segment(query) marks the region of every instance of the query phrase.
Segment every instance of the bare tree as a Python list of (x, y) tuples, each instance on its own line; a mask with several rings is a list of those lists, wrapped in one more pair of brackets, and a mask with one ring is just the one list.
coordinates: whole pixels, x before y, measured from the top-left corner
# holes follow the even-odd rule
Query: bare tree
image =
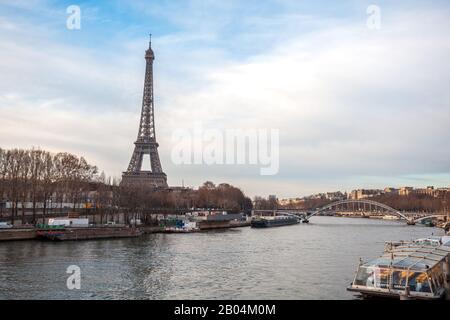
[(7, 175), (6, 177), (7, 172), (6, 159), (6, 151), (0, 148), (0, 215), (4, 214), (3, 213), (3, 201), (5, 200), (7, 188), (6, 184), (7, 180)]

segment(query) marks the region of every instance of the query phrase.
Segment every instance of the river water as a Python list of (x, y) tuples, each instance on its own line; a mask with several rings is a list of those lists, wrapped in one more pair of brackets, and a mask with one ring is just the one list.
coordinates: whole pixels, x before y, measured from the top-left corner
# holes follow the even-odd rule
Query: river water
[[(326, 217), (313, 217), (310, 223), (277, 228), (263, 229), (244, 228), (188, 234), (153, 234), (139, 238), (55, 243), (33, 241), (0, 243), (0, 299), (353, 299), (355, 294), (345, 291), (353, 278), (359, 258), (368, 259), (382, 254), (385, 240), (407, 240), (432, 235), (443, 235), (442, 230), (417, 226), (413, 227), (397, 222), (365, 219)], [(66, 282), (68, 277), (67, 268), (72, 265), (79, 266), (81, 273), (81, 289), (68, 290)]]

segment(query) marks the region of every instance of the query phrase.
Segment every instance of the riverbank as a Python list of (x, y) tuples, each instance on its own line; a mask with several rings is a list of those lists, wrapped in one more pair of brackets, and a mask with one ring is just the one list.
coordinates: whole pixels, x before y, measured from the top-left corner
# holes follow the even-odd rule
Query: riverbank
[(11, 241), (28, 240), (32, 240), (36, 239), (36, 229), (34, 228), (13, 228), (11, 229), (0, 229), (0, 241)]
[[(168, 230), (161, 226), (149, 226), (127, 227), (121, 226), (113, 227), (100, 226), (96, 227), (76, 228), (66, 228), (51, 230), (32, 228), (22, 228), (0, 229), (0, 242), (5, 241), (17, 241), (46, 239), (47, 240), (59, 240), (63, 241), (68, 240), (88, 240), (103, 239), (126, 238), (132, 238), (141, 236), (145, 234), (170, 233), (174, 233), (172, 231)], [(226, 225), (209, 225), (206, 227), (199, 230), (200, 231), (207, 231), (217, 229), (226, 229), (246, 227), (250, 226), (250, 223), (246, 221), (233, 221)]]

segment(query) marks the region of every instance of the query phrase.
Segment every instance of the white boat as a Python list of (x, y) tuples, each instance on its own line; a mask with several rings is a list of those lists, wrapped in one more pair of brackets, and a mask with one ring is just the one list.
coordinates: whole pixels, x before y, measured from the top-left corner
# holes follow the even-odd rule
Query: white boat
[(450, 267), (447, 258), (450, 257), (450, 236), (442, 237), (438, 240), (434, 237), (420, 239), (410, 242), (398, 242), (392, 243), (386, 247), (385, 252), (378, 258), (365, 262), (361, 262), (352, 283), (346, 290), (360, 293), (364, 297), (394, 297), (405, 299), (438, 299), (444, 297), (447, 277), (449, 277)]
[(390, 215), (386, 215), (381, 218), (384, 220), (399, 220), (399, 217), (398, 216)]

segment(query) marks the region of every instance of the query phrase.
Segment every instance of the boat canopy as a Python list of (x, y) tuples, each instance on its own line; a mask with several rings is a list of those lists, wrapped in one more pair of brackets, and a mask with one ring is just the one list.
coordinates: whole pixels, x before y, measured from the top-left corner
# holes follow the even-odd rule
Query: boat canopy
[(431, 268), (444, 259), (450, 252), (450, 247), (446, 246), (433, 246), (417, 244), (410, 245), (404, 245), (395, 247), (392, 251), (385, 252), (381, 257), (370, 261), (363, 265), (366, 266), (392, 267), (397, 268), (417, 270), (426, 270)]

